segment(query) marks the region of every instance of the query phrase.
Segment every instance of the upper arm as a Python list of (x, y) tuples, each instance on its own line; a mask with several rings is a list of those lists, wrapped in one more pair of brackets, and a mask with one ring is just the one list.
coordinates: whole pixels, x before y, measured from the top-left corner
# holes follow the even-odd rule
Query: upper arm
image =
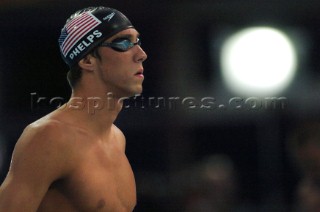
[(27, 128), (22, 135), (15, 146), (9, 171), (7, 176), (0, 188), (0, 211), (36, 211), (51, 183), (63, 176), (66, 172), (65, 160), (63, 152), (60, 145), (59, 136), (55, 135), (57, 133), (54, 128), (46, 126), (38, 128), (30, 127)]

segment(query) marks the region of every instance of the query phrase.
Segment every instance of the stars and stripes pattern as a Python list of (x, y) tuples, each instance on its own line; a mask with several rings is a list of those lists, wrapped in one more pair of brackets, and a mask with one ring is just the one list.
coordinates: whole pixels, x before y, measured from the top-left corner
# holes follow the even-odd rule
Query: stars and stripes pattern
[(61, 51), (64, 56), (66, 56), (76, 43), (85, 35), (101, 23), (101, 21), (99, 20), (89, 12), (85, 12), (80, 15), (67, 23), (66, 26), (62, 29), (61, 34), (59, 38), (59, 43)]

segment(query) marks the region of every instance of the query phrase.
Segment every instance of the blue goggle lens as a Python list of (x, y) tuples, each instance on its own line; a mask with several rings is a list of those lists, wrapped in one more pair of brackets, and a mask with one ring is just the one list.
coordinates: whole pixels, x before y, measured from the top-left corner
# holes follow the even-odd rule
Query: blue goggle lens
[(100, 46), (107, 47), (109, 47), (115, 50), (115, 51), (124, 52), (128, 50), (136, 45), (142, 46), (141, 45), (141, 41), (138, 37), (137, 42), (134, 43), (130, 41), (130, 40), (126, 38), (125, 39), (121, 38), (123, 39), (117, 39), (114, 41), (110, 43), (106, 43), (106, 42), (101, 44)]

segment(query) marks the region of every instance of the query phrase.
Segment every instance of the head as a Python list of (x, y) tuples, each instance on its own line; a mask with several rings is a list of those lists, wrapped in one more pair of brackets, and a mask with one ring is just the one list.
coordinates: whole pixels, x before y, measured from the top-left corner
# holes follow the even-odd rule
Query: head
[[(115, 9), (103, 7), (89, 7), (78, 11), (71, 15), (62, 29), (59, 41), (60, 50), (62, 57), (70, 68), (67, 77), (72, 88), (75, 88), (82, 77), (84, 69), (93, 67), (86, 66), (88, 61), (95, 60), (94, 64), (98, 67), (97, 61), (106, 63), (105, 62), (109, 59), (104, 57), (110, 57), (110, 61), (115, 56), (119, 58), (122, 56), (126, 57), (127, 51), (134, 51), (132, 50), (136, 45), (141, 50), (140, 57), (140, 63), (146, 59), (146, 55), (140, 47), (140, 42), (138, 38), (139, 34), (133, 26), (129, 19), (123, 14)], [(104, 49), (108, 48), (109, 52)], [(118, 61), (120, 64), (121, 60)]]

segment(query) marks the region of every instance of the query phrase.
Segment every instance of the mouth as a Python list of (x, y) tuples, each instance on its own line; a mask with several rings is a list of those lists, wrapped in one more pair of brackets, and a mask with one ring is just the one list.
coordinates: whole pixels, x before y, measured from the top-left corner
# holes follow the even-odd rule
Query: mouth
[(135, 76), (140, 77), (144, 77), (143, 73), (143, 69), (139, 70), (135, 73)]

